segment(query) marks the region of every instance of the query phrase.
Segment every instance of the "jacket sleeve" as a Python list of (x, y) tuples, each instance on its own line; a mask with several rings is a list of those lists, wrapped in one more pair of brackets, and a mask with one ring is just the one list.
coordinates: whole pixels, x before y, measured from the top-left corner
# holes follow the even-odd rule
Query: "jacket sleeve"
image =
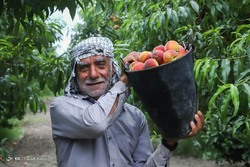
[(146, 167), (168, 167), (169, 165), (169, 160), (171, 156), (171, 154), (172, 154), (170, 150), (165, 147), (165, 146), (160, 143), (156, 149), (153, 153), (148, 159), (145, 165), (143, 166)]
[[(69, 138), (73, 139), (90, 138), (96, 138), (103, 134), (106, 130), (115, 120), (120, 114), (123, 110), (123, 106), (127, 99), (129, 90), (128, 89), (123, 82), (119, 81), (104, 95), (99, 98), (98, 100), (93, 103), (89, 101), (84, 100), (76, 98), (68, 97), (63, 96), (55, 99), (52, 103), (50, 107), (51, 120), (52, 124), (52, 129), (53, 137), (57, 137), (57, 136)], [(118, 97), (118, 104), (116, 110), (111, 114), (108, 113), (112, 110), (111, 109), (114, 104), (117, 97)]]
[(137, 146), (133, 154), (134, 166), (132, 167), (167, 167), (169, 164), (169, 160), (171, 156), (171, 151), (167, 148), (161, 143), (158, 146), (154, 151), (151, 143), (149, 130), (146, 118), (145, 119), (145, 115), (141, 114), (140, 117), (140, 135), (138, 141)]

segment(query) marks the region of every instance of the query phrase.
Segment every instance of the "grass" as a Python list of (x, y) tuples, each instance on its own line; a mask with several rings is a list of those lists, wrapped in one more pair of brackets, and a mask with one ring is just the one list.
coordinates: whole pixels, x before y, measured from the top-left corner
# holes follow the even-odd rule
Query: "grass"
[[(26, 112), (24, 119), (20, 120), (13, 118), (8, 120), (9, 122), (13, 127), (11, 128), (6, 128), (0, 127), (0, 141), (3, 139), (7, 138), (9, 140), (7, 141), (12, 141), (19, 140), (23, 137), (24, 133), (24, 131), (23, 127), (31, 122), (41, 122), (44, 120), (38, 120), (42, 118), (36, 117), (31, 117), (32, 113), (29, 111)], [(45, 90), (41, 92), (42, 96), (41, 96), (45, 102), (49, 100), (52, 96), (53, 98), (53, 94), (47, 87)], [(48, 111), (48, 108), (47, 109)]]
[[(28, 124), (32, 122), (41, 122), (45, 121), (38, 117), (32, 117), (32, 113), (29, 111), (27, 111), (24, 118), (21, 120), (19, 120), (15, 118), (9, 119), (8, 122), (13, 126), (10, 128), (0, 127), (0, 162), (1, 160), (1, 159), (5, 159), (8, 155), (12, 154), (13, 151), (17, 142), (21, 140), (24, 136), (25, 129), (23, 127)], [(41, 95), (42, 99), (46, 102), (47, 101), (52, 97), (54, 96), (52, 92), (46, 87), (45, 90), (41, 91)]]
[(12, 141), (13, 140), (18, 140), (22, 138), (24, 134), (24, 131), (19, 120), (15, 118), (9, 120), (9, 122), (14, 126), (11, 128), (6, 128), (0, 127), (0, 139), (2, 139), (7, 138), (7, 139)]
[(9, 122), (14, 126), (11, 128), (6, 128), (0, 127), (0, 159), (4, 159), (7, 158), (8, 155), (12, 154), (13, 151), (16, 143), (16, 141), (20, 140), (24, 135), (24, 130), (21, 125), (19, 120), (15, 118), (16, 119), (12, 118), (14, 119), (10, 119)]

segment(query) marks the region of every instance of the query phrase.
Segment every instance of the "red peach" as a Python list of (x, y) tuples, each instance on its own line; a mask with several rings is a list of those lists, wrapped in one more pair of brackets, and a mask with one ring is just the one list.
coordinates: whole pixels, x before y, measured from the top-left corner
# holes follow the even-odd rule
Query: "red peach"
[(161, 44), (162, 45), (159, 45), (155, 47), (154, 47), (153, 51), (158, 50), (162, 50), (164, 53), (165, 49), (164, 46), (165, 48), (165, 46)]
[(172, 40), (168, 41), (165, 45), (165, 51), (170, 50), (170, 49), (174, 50), (178, 52), (179, 49), (181, 45), (180, 46), (178, 42), (174, 40)]
[(132, 71), (133, 67), (137, 62), (135, 61), (136, 62), (132, 62), (129, 66), (129, 70)]
[(153, 58), (151, 58), (147, 60), (144, 62), (144, 68), (146, 69), (158, 66), (159, 65), (157, 61)]
[(154, 50), (152, 53), (151, 57), (157, 60), (157, 61), (159, 65), (163, 63), (164, 63), (163, 58), (164, 51), (160, 50)]
[(137, 71), (145, 69), (144, 68), (144, 63), (140, 62), (134, 62), (134, 64), (132, 68), (131, 67), (131, 71)]
[(181, 46), (178, 52), (178, 58), (184, 56), (186, 53), (187, 55), (188, 50), (187, 50)]
[(163, 57), (164, 63), (167, 63), (172, 61), (176, 59), (178, 55), (178, 53), (174, 50), (170, 49), (172, 50), (168, 50), (165, 52), (164, 53)]
[(139, 57), (139, 61), (144, 63), (147, 59), (151, 58), (151, 56), (152, 52), (148, 51), (144, 51), (140, 53)]

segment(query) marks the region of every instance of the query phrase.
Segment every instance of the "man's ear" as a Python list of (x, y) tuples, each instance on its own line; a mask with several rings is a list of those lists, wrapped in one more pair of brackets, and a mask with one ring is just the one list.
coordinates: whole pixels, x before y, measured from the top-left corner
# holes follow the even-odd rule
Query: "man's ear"
[(113, 62), (112, 64), (112, 78), (114, 76), (115, 72), (115, 68)]

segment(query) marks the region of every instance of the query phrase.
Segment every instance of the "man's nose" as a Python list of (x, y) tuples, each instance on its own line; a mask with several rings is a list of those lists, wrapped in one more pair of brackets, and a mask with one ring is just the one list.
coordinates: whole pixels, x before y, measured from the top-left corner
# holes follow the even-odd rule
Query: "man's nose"
[(95, 79), (99, 77), (99, 74), (97, 68), (94, 66), (92, 66), (90, 67), (89, 76), (91, 79)]

